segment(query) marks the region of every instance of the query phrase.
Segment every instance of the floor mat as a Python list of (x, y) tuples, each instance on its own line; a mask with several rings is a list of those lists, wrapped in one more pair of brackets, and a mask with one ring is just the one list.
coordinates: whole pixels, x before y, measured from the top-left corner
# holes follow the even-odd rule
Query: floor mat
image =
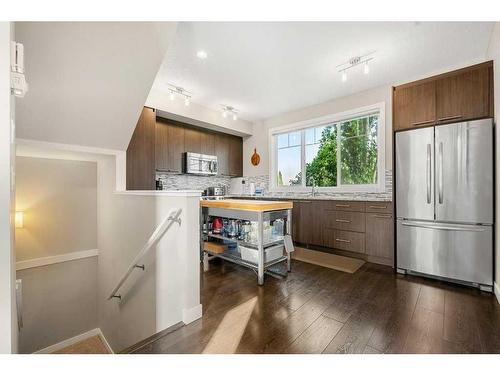
[(111, 354), (104, 343), (102, 341), (100, 337), (96, 335), (59, 350), (53, 353), (56, 354)]

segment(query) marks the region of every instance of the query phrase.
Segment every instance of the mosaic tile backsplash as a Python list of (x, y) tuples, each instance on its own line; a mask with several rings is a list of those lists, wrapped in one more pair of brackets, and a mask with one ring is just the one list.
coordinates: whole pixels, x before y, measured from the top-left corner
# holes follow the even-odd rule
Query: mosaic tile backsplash
[[(230, 194), (230, 177), (216, 176), (199, 176), (180, 174), (157, 174), (157, 179), (161, 179), (164, 190), (179, 190), (183, 189), (202, 190), (212, 186), (218, 187), (223, 186), (226, 190), (226, 194)], [(317, 192), (315, 197), (318, 199), (334, 199), (357, 200), (375, 200), (388, 201), (392, 200), (392, 171), (386, 169), (385, 174), (385, 183), (386, 185), (385, 192), (379, 193), (367, 193), (363, 192), (343, 193), (327, 193)], [(256, 187), (263, 188), (263, 197), (304, 198), (311, 199), (311, 192), (269, 192), (269, 175), (262, 175), (260, 176), (250, 176), (244, 177), (245, 182), (244, 195), (249, 195), (249, 185), (253, 182)]]
[[(357, 200), (375, 200), (388, 201), (392, 200), (392, 170), (385, 170), (385, 192), (377, 193), (360, 192), (346, 193), (332, 193), (316, 192), (315, 198), (320, 199), (334, 199)], [(262, 176), (244, 177), (245, 181), (244, 195), (249, 195), (249, 185), (253, 182), (255, 186), (263, 189), (264, 193), (263, 197), (303, 198), (311, 199), (311, 192), (269, 192), (269, 175), (260, 175)]]
[(210, 187), (224, 187), (227, 194), (229, 191), (231, 177), (217, 176), (201, 176), (182, 174), (157, 174), (156, 178), (162, 182), (163, 190), (182, 190), (186, 189), (191, 190), (204, 190)]

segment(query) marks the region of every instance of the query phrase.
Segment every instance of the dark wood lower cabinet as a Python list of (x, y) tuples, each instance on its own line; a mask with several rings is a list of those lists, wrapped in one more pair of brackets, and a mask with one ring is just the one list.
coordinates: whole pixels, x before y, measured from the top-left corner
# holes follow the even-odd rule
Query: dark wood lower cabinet
[(393, 233), (394, 223), (392, 214), (366, 213), (366, 254), (377, 257), (392, 259), (394, 250), (393, 242)]
[(292, 217), (293, 222), (292, 226), (293, 240), (299, 244), (309, 246), (334, 249), (344, 252), (351, 253), (355, 256), (361, 256), (365, 259), (372, 262), (392, 265), (394, 248), (393, 243), (393, 219), (391, 202), (373, 202), (315, 201), (299, 200), (294, 202)]

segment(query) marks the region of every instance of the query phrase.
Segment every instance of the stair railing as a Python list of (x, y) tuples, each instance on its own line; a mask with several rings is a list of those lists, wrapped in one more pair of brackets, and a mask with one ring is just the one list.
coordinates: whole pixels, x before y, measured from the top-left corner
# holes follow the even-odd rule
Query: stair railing
[(121, 300), (121, 295), (117, 293), (121, 287), (132, 273), (134, 269), (140, 269), (145, 270), (145, 265), (140, 263), (141, 259), (152, 249), (175, 222), (181, 225), (180, 215), (183, 209), (174, 209), (169, 212), (167, 217), (158, 225), (146, 243), (134, 259), (110, 294), (108, 300), (115, 298)]

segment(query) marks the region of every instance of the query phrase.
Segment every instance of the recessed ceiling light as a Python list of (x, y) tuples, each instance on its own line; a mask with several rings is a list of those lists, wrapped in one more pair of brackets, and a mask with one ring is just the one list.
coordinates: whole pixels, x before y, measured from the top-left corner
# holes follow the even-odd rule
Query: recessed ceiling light
[(196, 55), (197, 55), (198, 58), (202, 59), (206, 59), (207, 57), (207, 52), (203, 50), (199, 50), (201, 51), (198, 51)]

